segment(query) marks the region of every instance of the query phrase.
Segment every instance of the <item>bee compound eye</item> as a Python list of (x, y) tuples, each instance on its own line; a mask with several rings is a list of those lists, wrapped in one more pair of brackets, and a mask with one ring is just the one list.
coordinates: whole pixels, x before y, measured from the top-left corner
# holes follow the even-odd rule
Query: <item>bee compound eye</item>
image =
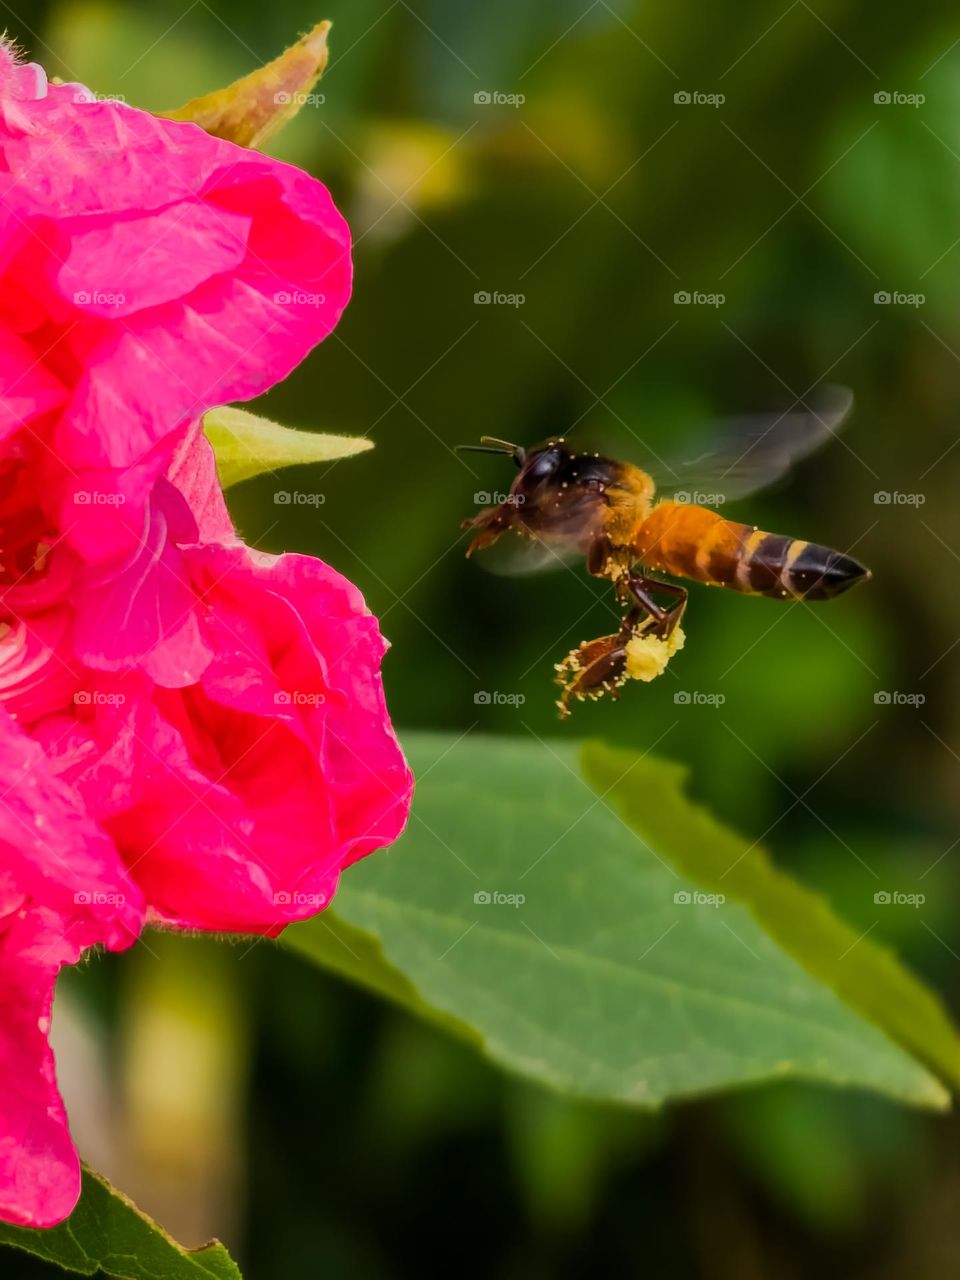
[(524, 470), (524, 479), (529, 482), (536, 482), (547, 478), (556, 472), (560, 463), (560, 451), (551, 447), (540, 451), (530, 457)]

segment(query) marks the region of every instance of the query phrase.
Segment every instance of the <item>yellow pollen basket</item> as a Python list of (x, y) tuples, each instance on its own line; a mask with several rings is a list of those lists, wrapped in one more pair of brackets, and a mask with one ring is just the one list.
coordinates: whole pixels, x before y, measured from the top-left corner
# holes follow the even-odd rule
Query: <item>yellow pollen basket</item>
[(685, 645), (685, 634), (678, 624), (666, 639), (652, 634), (642, 634), (633, 637), (626, 645), (626, 678), (647, 682), (651, 681), (663, 673), (670, 659)]

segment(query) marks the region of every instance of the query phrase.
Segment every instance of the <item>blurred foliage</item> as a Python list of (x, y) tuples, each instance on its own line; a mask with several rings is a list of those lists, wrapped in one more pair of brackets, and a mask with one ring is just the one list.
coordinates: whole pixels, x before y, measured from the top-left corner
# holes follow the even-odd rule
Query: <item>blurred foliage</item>
[[(304, 110), (273, 148), (327, 180), (357, 236), (355, 297), (336, 333), (261, 409), (277, 422), (373, 438), (373, 453), (303, 475), (303, 488), (324, 490), (323, 507), (277, 506), (269, 477), (230, 493), (243, 532), (264, 548), (314, 551), (359, 582), (393, 643), (385, 674), (397, 722), (414, 728), (602, 738), (689, 763), (697, 795), (837, 903), (849, 921), (894, 946), (956, 1005), (960, 718), (958, 427), (960, 220), (960, 58), (955, 11), (932, 0), (904, 8), (839, 0), (651, 7), (621, 0), (495, 0), (474, 7), (433, 0), (332, 0), (321, 13), (303, 1), (37, 0), (8, 29), (53, 71), (160, 111), (244, 74), (324, 17), (334, 20), (323, 105)], [(420, 1276), (427, 1262), (479, 1277), (618, 1276), (934, 1278), (960, 1264), (960, 1157), (954, 1123), (795, 1088), (684, 1107), (658, 1119), (560, 1104), (500, 1076), (467, 1049), (264, 945), (229, 952), (234, 980), (253, 993), (247, 1220), (226, 1239), (251, 1276)], [(525, 443), (567, 428), (639, 460), (721, 415), (783, 407), (825, 377), (855, 388), (858, 408), (843, 443), (804, 465), (788, 488), (737, 505), (736, 517), (855, 551), (875, 572), (867, 588), (821, 609), (693, 589), (685, 648), (663, 680), (555, 723), (551, 667), (573, 643), (610, 628), (607, 594), (581, 574), (498, 580), (462, 560), (458, 520), (475, 512), (474, 493), (507, 488), (509, 466), (451, 452), (486, 431)], [(97, 962), (72, 985), (122, 1028), (121, 959)], [(924, 893), (922, 908), (874, 904), (879, 890)], [(674, 305), (677, 290), (725, 294), (722, 307)], [(723, 707), (675, 704), (681, 689), (724, 694)], [(474, 305), (475, 292), (523, 293), (522, 306)], [(677, 91), (725, 94), (721, 107), (674, 103)], [(477, 691), (522, 694), (524, 705), (476, 705)], [(474, 103), (476, 92), (526, 95), (522, 106)], [(923, 306), (874, 303), (875, 293), (924, 294)], [(922, 106), (874, 102), (876, 93), (925, 94)], [(874, 502), (876, 492), (923, 494), (923, 505)], [(923, 695), (923, 706), (874, 702), (880, 692)]]

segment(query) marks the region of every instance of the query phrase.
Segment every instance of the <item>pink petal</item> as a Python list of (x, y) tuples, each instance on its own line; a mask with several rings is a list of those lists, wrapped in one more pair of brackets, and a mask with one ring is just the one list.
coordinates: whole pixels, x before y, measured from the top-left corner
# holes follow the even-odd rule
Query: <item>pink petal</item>
[[(174, 424), (193, 418), (214, 405), (256, 396), (283, 377), (333, 328), (350, 294), (350, 232), (322, 184), (293, 168), (211, 137), (192, 125), (161, 120), (118, 103), (69, 104), (51, 96), (1, 112), (0, 152), (13, 175), (3, 200), (31, 233), (18, 250), (28, 264), (14, 272), (22, 292), (46, 292), (51, 317), (71, 330), (64, 340), (66, 353), (77, 360), (80, 375), (57, 441), (64, 461), (76, 471), (137, 461)], [(115, 300), (72, 306), (74, 292)], [(147, 262), (135, 263), (145, 241)], [(127, 429), (118, 433), (111, 424), (124, 421)]]
[(54, 983), (62, 959), (57, 946), (57, 918), (45, 912), (18, 921), (6, 934), (0, 921), (0, 1079), (4, 1080), (0, 1095), (0, 1219), (24, 1226), (45, 1228), (61, 1221), (72, 1212), (80, 1193), (80, 1163), (69, 1133), (63, 1105), (56, 1086), (53, 1055), (48, 1042)]
[(235, 541), (235, 533), (217, 473), (214, 451), (201, 430), (201, 423), (197, 421), (183, 440), (172, 461), (167, 477), (184, 497), (197, 524), (197, 540), (203, 542), (215, 541), (230, 542)]
[(84, 229), (83, 219), (70, 220), (61, 227), (69, 243), (69, 250), (55, 281), (58, 291), (82, 313), (116, 319), (183, 297), (209, 278), (238, 267), (245, 259), (251, 218), (195, 202), (182, 202), (170, 209)]
[(7, 436), (61, 405), (67, 398), (67, 390), (43, 365), (32, 348), (19, 337), (0, 323), (0, 438)]
[(142, 925), (143, 909), (141, 894), (122, 863), (112, 842), (89, 814), (79, 794), (55, 775), (43, 750), (4, 711), (0, 710), (0, 864), (24, 895), (60, 913), (63, 931), (79, 948), (100, 940), (117, 949), (128, 945), (136, 938)]
[(88, 666), (102, 671), (120, 671), (139, 666), (164, 687), (181, 687), (196, 682), (210, 661), (211, 653), (202, 636), (197, 613), (197, 599), (182, 555), (170, 535), (170, 522), (181, 518), (182, 497), (165, 480), (152, 498), (146, 512), (147, 529), (133, 559), (122, 568), (90, 569), (78, 582), (74, 644), (78, 658)]

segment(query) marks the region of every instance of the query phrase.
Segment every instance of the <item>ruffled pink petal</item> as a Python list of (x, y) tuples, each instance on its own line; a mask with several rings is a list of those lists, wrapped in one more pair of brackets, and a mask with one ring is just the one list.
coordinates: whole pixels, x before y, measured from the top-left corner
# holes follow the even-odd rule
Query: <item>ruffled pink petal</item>
[(206, 280), (238, 267), (246, 256), (251, 219), (198, 202), (181, 202), (171, 209), (84, 229), (83, 219), (70, 220), (61, 226), (70, 246), (55, 284), (62, 297), (82, 313), (115, 320), (145, 309), (182, 298)]
[(159, 684), (166, 687), (181, 687), (197, 682), (211, 659), (211, 652), (203, 637), (198, 614), (198, 602), (183, 556), (171, 534), (171, 524), (183, 518), (183, 498), (165, 481), (158, 485), (148, 507), (142, 541), (134, 557), (124, 567), (92, 568), (84, 573), (78, 583), (74, 645), (78, 658), (88, 666), (105, 672), (141, 668)]
[(320, 562), (297, 556), (267, 557), (238, 545), (190, 547), (183, 552), (195, 589), (204, 601), (203, 634), (212, 657), (197, 686), (155, 691), (149, 701), (134, 693), (123, 705), (94, 707), (88, 726), (96, 744), (87, 756), (75, 746), (71, 780), (120, 849), (158, 918), (181, 927), (275, 933), (290, 921), (312, 915), (330, 901), (342, 866), (397, 839), (408, 813), (413, 781), (388, 720), (379, 672), (384, 642), (356, 587)]
[(5, 437), (40, 418), (64, 403), (67, 398), (67, 390), (43, 365), (32, 348), (4, 325), (0, 323), (0, 438)]
[(34, 101), (47, 97), (72, 104), (96, 101), (94, 94), (84, 86), (74, 82), (50, 85), (44, 69), (36, 63), (25, 63), (18, 61), (14, 50), (8, 42), (0, 39), (0, 99)]
[(65, 949), (59, 937), (59, 917), (46, 911), (36, 911), (0, 921), (0, 1094), (0, 1219), (29, 1227), (46, 1227), (60, 1222), (72, 1212), (81, 1191), (80, 1162), (70, 1136), (63, 1104), (56, 1085), (53, 1055), (48, 1042), (54, 984), (61, 963), (77, 959), (76, 949)]
[(72, 613), (65, 607), (61, 606), (26, 617), (15, 618), (8, 623), (0, 623), (0, 706), (23, 723), (31, 723), (70, 706), (83, 679), (75, 663), (71, 643)]
[[(333, 894), (339, 871), (329, 798), (309, 750), (289, 736), (280, 722), (213, 711), (198, 694), (167, 694), (153, 721), (143, 763), (150, 762), (151, 776), (141, 802), (105, 824), (120, 848), (126, 850), (131, 874), (136, 877), (157, 918), (178, 927), (276, 934), (292, 919), (304, 919), (326, 906)], [(204, 717), (216, 713), (224, 757), (215, 750)]]
[(237, 539), (218, 476), (213, 448), (201, 430), (201, 423), (197, 421), (183, 440), (172, 461), (167, 477), (183, 496), (197, 524), (197, 542), (232, 542)]
[(3, 98), (34, 100), (44, 97), (47, 93), (48, 85), (46, 74), (38, 64), (19, 62), (8, 43), (0, 39), (0, 94)]
[[(298, 737), (309, 743), (334, 808), (337, 853), (341, 867), (395, 840), (405, 827), (414, 783), (389, 720), (379, 668), (386, 645), (356, 586), (321, 561), (301, 555), (267, 556), (247, 549), (207, 547), (190, 555), (216, 583), (217, 606), (206, 626), (222, 628), (215, 659), (204, 674), (202, 685), (210, 698), (225, 707), (250, 710), (259, 706), (265, 689), (281, 699), (274, 711)], [(242, 618), (256, 619), (261, 635), (259, 651), (249, 639), (238, 642)]]
[(62, 965), (76, 962), (85, 948), (99, 942), (118, 950), (131, 944), (143, 926), (143, 903), (139, 890), (120, 861), (112, 843), (92, 819), (75, 791), (55, 775), (47, 755), (4, 711), (0, 714), (0, 1061), (0, 1219), (34, 1227), (52, 1225), (70, 1214), (80, 1192), (80, 1169), (55, 1081), (53, 1057), (47, 1040), (55, 978)]
[[(351, 269), (349, 230), (324, 186), (296, 169), (209, 136), (192, 125), (161, 120), (118, 103), (69, 104), (49, 96), (36, 102), (0, 103), (0, 150), (9, 172), (17, 175), (3, 199), (31, 233), (18, 247), (24, 264), (12, 263), (11, 276), (30, 294), (44, 293), (50, 316), (66, 329), (64, 356), (75, 358), (79, 377), (57, 440), (63, 459), (76, 471), (135, 462), (175, 423), (192, 419), (209, 407), (258, 395), (288, 373), (335, 325), (350, 293)], [(112, 428), (117, 421), (127, 422), (123, 433)]]
[(63, 933), (81, 948), (99, 940), (114, 948), (126, 947), (138, 936), (143, 920), (143, 897), (120, 859), (114, 845), (93, 818), (76, 790), (56, 776), (42, 748), (4, 711), (0, 710), (0, 864), (21, 892), (31, 900), (60, 913)]

